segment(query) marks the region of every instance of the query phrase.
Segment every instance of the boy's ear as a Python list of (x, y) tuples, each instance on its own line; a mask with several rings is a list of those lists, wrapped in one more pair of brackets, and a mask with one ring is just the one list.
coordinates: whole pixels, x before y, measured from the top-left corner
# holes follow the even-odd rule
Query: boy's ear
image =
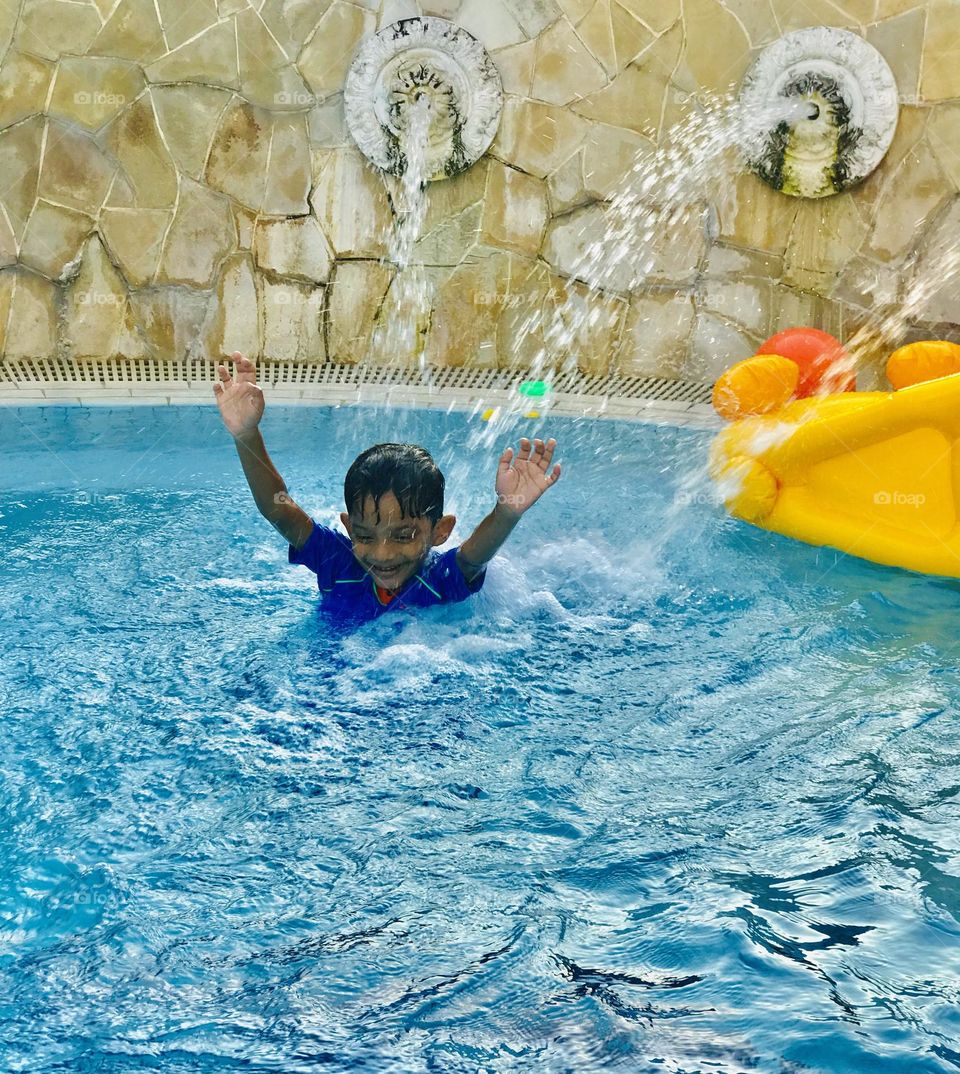
[(456, 523), (456, 516), (450, 515), (446, 515), (441, 517), (433, 527), (432, 545), (442, 545), (449, 537)]
[(350, 518), (349, 514), (345, 513), (340, 513), (340, 519), (349, 536), (352, 536)]

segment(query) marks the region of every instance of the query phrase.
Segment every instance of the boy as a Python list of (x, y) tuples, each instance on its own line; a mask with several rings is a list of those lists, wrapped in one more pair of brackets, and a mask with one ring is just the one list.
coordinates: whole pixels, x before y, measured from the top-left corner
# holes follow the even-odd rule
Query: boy
[(522, 516), (560, 476), (561, 465), (550, 466), (556, 442), (522, 439), (511, 469), (512, 447), (500, 456), (495, 485), (497, 505), (462, 545), (439, 555), (430, 549), (447, 541), (456, 523), (455, 515), (443, 515), (444, 477), (426, 450), (410, 444), (379, 444), (362, 452), (350, 467), (344, 485), (347, 512), (339, 515), (348, 536), (317, 524), (288, 496), (285, 484), (267, 454), (259, 428), (265, 405), (262, 390), (257, 386), (255, 363), (234, 351), (235, 374), (232, 378), (223, 364), (218, 367), (220, 381), (213, 388), (223, 422), (233, 436), (240, 460), (258, 509), (289, 543), (288, 562), (306, 565), (316, 573), (325, 611), (372, 619), (388, 610), (464, 600), (483, 586), (486, 567)]

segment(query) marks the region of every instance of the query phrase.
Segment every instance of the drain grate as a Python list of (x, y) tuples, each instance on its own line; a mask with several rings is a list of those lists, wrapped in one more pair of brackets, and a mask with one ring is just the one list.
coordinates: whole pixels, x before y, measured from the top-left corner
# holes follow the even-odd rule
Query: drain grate
[[(80, 385), (90, 388), (103, 387), (167, 386), (185, 389), (211, 386), (216, 378), (216, 364), (211, 360), (192, 359), (150, 360), (74, 359), (50, 357), (0, 359), (0, 387), (34, 387)], [(258, 379), (263, 386), (296, 388), (329, 387), (392, 386), (458, 392), (508, 391), (530, 375), (528, 371), (457, 367), (430, 368), (425, 377), (418, 368), (404, 368), (363, 364), (318, 363), (262, 360), (258, 365)], [(710, 402), (710, 384), (653, 376), (587, 375), (576, 372), (564, 372), (547, 377), (554, 391), (565, 395), (616, 400), (660, 401), (681, 404), (702, 404)]]

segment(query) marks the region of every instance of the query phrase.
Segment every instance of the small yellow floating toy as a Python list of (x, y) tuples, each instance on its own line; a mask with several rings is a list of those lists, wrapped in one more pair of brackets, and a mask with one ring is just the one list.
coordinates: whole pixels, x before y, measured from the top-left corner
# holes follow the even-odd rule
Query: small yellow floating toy
[(898, 349), (888, 360), (887, 376), (898, 391), (852, 393), (784, 399), (792, 375), (783, 356), (762, 354), (728, 369), (715, 388), (714, 398), (719, 412), (733, 422), (719, 433), (712, 447), (710, 469), (732, 514), (760, 527), (816, 545), (827, 545), (875, 562), (933, 574), (960, 577), (960, 346), (943, 341), (926, 341)]

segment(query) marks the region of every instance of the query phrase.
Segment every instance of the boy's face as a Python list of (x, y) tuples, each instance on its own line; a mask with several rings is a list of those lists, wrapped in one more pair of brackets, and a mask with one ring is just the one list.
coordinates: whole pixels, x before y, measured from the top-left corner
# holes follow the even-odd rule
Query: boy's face
[(354, 555), (380, 586), (388, 590), (396, 590), (417, 573), (432, 546), (443, 544), (447, 540), (456, 521), (455, 516), (445, 515), (435, 524), (427, 517), (403, 517), (397, 497), (389, 490), (380, 497), (378, 514), (371, 496), (365, 497), (362, 515), (341, 513), (341, 520), (352, 542)]

